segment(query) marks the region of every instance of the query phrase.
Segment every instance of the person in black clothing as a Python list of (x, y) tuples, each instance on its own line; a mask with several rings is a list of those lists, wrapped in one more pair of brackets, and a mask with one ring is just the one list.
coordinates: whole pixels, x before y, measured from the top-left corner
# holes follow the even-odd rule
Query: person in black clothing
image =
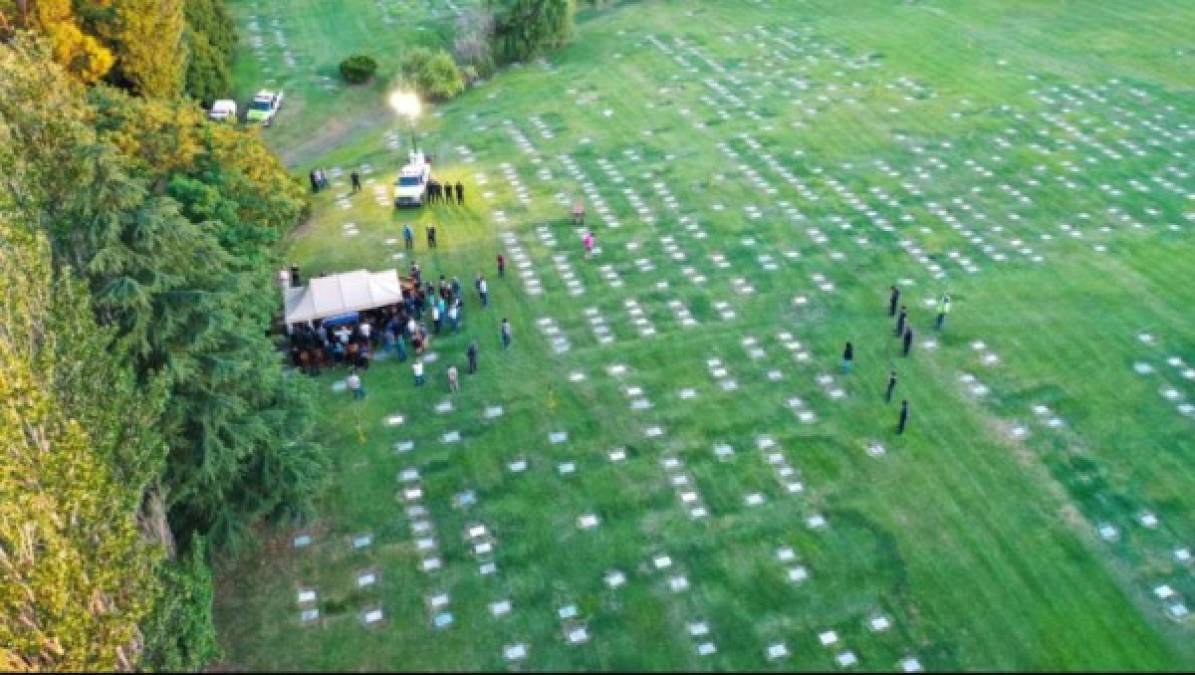
[(906, 427), (909, 413), (909, 405), (907, 400), (902, 400), (902, 404), (897, 429), (897, 435), (903, 434)]
[(899, 289), (895, 284), (891, 288), (889, 303), (889, 308), (888, 312), (889, 316), (895, 316), (897, 307), (900, 299), (901, 293)]
[(436, 227), (433, 225), (428, 225), (426, 229), (426, 233), (428, 245), (429, 248), (437, 248), (436, 233)]
[(908, 358), (910, 351), (914, 336), (913, 330), (911, 326), (906, 328), (903, 338), (903, 356)]
[(468, 371), (471, 375), (476, 372), (478, 368), (478, 358), (479, 348), (475, 339), (470, 344), (467, 350), (468, 366)]
[(464, 188), (462, 183), (458, 181), (455, 185), (455, 189), (457, 201), (458, 205), (464, 205)]
[(895, 335), (902, 336), (903, 334), (907, 319), (907, 306), (901, 305), (899, 314), (896, 326)]
[(350, 176), (351, 180), (352, 190), (355, 193), (361, 191), (362, 188), (360, 174), (354, 170)]
[(890, 403), (894, 389), (897, 383), (897, 375), (895, 371), (891, 371), (889, 376), (885, 393), (885, 402)]
[(320, 189), (319, 181), (314, 168), (309, 174), (310, 181), (313, 193), (318, 193)]
[(849, 340), (844, 347), (842, 369), (844, 374), (850, 374), (853, 361), (853, 345)]
[(302, 286), (299, 269), (297, 265), (292, 265), (290, 269), (290, 284), (292, 288), (297, 288)]

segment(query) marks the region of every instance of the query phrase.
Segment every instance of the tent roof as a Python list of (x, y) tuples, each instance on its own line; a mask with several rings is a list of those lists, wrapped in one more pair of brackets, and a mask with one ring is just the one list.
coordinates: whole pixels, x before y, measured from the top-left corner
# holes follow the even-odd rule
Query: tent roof
[(305, 287), (285, 289), (285, 320), (289, 325), (356, 311), (366, 310), (401, 302), (403, 296), (397, 270), (392, 269), (379, 272), (359, 270), (312, 279)]

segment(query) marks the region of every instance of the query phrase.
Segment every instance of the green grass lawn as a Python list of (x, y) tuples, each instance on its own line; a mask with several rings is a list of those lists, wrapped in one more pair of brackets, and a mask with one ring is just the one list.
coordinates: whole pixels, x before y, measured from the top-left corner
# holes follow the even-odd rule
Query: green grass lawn
[[(421, 118), (418, 131), (442, 178), (465, 183), (468, 205), (395, 212), (385, 201), (408, 141), (383, 99), (404, 47), (450, 40), (453, 12), (469, 2), (373, 0), (235, 1), (245, 47), (236, 73), (243, 96), (272, 78), (290, 100), (265, 137), (300, 175), (316, 165), (345, 172), (336, 189), (315, 198), (314, 217), (287, 242), (287, 255), (308, 273), (409, 266), (399, 241), (404, 222), (421, 234), (414, 256), (428, 276), (489, 277), (491, 307), (469, 292), (463, 332), (435, 339), (428, 387), (414, 388), (408, 363), (377, 361), (364, 377), (368, 398), (357, 404), (332, 388), (344, 372), (319, 377), (325, 440), (336, 459), (331, 484), (308, 528), (270, 534), (261, 550), (222, 567), (216, 613), (227, 667), (255, 669), (871, 669), (995, 669), (1195, 669), (1195, 623), (1180, 616), (1195, 604), (1195, 369), (1195, 167), (1195, 10), (1180, 2), (641, 2), (582, 13), (573, 43), (541, 62), (514, 67)], [(384, 69), (375, 84), (351, 89), (333, 81), (336, 61), (355, 51), (377, 56)], [(888, 287), (900, 283), (917, 338), (905, 359), (886, 312)], [(450, 397), (443, 373), (477, 339), (482, 369)], [(586, 261), (567, 206), (584, 193), (600, 253)], [(907, 433), (895, 435), (898, 404), (882, 400), (889, 370), (912, 411)], [(946, 289), (955, 301), (944, 331), (935, 332), (933, 302)], [(364, 193), (344, 198), (351, 168), (366, 167)], [(497, 334), (502, 316), (513, 321), (515, 344), (503, 353)], [(441, 248), (425, 250), (423, 225), (439, 224)], [(844, 341), (855, 343), (854, 372), (839, 371)], [(499, 250), (512, 262), (504, 280), (493, 269)], [(266, 39), (258, 61), (249, 24)], [(510, 646), (524, 645), (524, 659), (505, 658)]]

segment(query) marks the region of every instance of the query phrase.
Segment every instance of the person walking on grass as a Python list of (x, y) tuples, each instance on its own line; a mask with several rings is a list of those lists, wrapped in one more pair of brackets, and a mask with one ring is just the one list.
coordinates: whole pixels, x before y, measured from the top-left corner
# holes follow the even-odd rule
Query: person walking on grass
[(412, 370), (414, 375), (415, 385), (418, 387), (423, 386), (425, 382), (424, 365), (422, 359), (416, 358), (412, 365)]
[(583, 238), (583, 245), (585, 253), (585, 258), (588, 259), (592, 256), (595, 242), (592, 231), (587, 231)]
[(414, 245), (414, 234), (413, 230), (409, 224), (404, 225), (403, 232), (404, 244), (406, 250), (412, 250)]
[(843, 353), (842, 370), (844, 374), (849, 374), (851, 371), (853, 363), (853, 343), (847, 340)]
[(889, 375), (885, 392), (885, 403), (890, 403), (891, 401), (894, 390), (897, 383), (897, 373), (893, 370)]
[(455, 190), (457, 202), (458, 205), (464, 205), (464, 186), (459, 180), (455, 185)]
[(914, 337), (914, 332), (911, 326), (907, 326), (903, 338), (903, 356), (908, 357), (910, 353)]
[(450, 391), (453, 393), (458, 393), (460, 389), (459, 384), (458, 368), (454, 365), (448, 368), (447, 375)]
[(506, 264), (505, 256), (501, 253), (497, 253), (497, 267), (500, 278), (504, 278), (505, 274)]
[(355, 170), (350, 174), (352, 191), (354, 193), (360, 192), (362, 189), (361, 178), (359, 172)]
[(945, 320), (951, 309), (951, 299), (949, 293), (944, 293), (939, 302), (937, 310), (936, 330), (941, 331)]
[(501, 339), (504, 351), (510, 347), (512, 340), (511, 324), (507, 318), (502, 319), (500, 331)]
[(900, 435), (905, 431), (909, 415), (909, 402), (907, 400), (902, 400), (901, 409), (899, 416), (897, 428), (897, 434)]
[(432, 306), (432, 312), (433, 332), (438, 335), (442, 331), (443, 318), (443, 314), (438, 303), (433, 301)]
[(347, 387), (352, 392), (353, 400), (360, 400), (364, 398), (366, 394), (362, 381), (356, 369), (353, 369), (347, 379)]
[(899, 337), (903, 335), (908, 315), (906, 306), (901, 305), (896, 325), (895, 335)]
[(481, 301), (483, 307), (488, 307), (488, 283), (482, 274), (477, 283), (477, 288)]
[(428, 246), (428, 248), (437, 248), (436, 229), (435, 224), (428, 224), (425, 229)]
[(319, 192), (320, 188), (319, 182), (316, 171), (314, 169), (310, 171), (309, 176), (311, 186), (313, 194)]
[(478, 364), (479, 348), (476, 339), (470, 342), (467, 350), (467, 354), (469, 373), (472, 374), (476, 373), (478, 368)]
[(890, 293), (888, 313), (889, 316), (895, 316), (897, 307), (899, 303), (901, 292), (896, 285), (892, 285)]

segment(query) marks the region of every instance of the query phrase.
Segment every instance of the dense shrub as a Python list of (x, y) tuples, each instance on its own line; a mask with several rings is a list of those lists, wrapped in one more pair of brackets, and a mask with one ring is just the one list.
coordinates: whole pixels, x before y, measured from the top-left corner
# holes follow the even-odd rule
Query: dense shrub
[(343, 60), (339, 65), (339, 70), (343, 78), (348, 82), (354, 84), (361, 84), (371, 79), (375, 74), (379, 65), (372, 57), (357, 54), (349, 57)]
[(401, 71), (404, 79), (411, 83), (424, 98), (431, 100), (444, 100), (452, 98), (461, 92), (465, 86), (464, 76), (452, 57), (447, 51), (441, 50), (434, 51), (424, 48), (415, 48), (410, 51), (403, 60)]

